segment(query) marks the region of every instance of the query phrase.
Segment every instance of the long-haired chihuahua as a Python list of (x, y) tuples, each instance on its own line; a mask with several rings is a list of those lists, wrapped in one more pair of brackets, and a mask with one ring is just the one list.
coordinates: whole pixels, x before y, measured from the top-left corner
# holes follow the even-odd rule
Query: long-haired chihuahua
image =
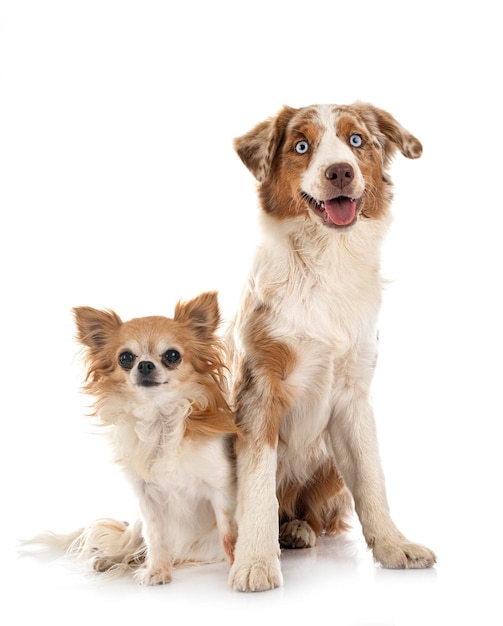
[(71, 553), (89, 560), (96, 571), (115, 573), (134, 569), (141, 583), (153, 585), (171, 582), (173, 566), (196, 562), (232, 561), (236, 532), (234, 519), (235, 499), (235, 474), (232, 456), (232, 436), (238, 433), (226, 398), (225, 350), (216, 333), (221, 320), (216, 293), (209, 292), (176, 306), (173, 319), (157, 316), (137, 318), (124, 323), (114, 311), (82, 307), (73, 309), (78, 341), (83, 346), (86, 366), (85, 391), (93, 396), (95, 413), (100, 423), (108, 428), (116, 460), (126, 473), (139, 500), (140, 520), (132, 525), (111, 519), (102, 519), (69, 535), (43, 534), (30, 541), (67, 549)]

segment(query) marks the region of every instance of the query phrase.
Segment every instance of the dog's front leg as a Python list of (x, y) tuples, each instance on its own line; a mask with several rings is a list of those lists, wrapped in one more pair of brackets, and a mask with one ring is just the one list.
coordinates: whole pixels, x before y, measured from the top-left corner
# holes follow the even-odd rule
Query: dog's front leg
[(234, 554), (234, 562), (230, 570), (229, 581), (233, 588), (242, 591), (260, 591), (272, 589), (282, 585), (282, 576), (280, 567), (278, 504), (276, 492), (277, 450), (280, 426), (285, 415), (293, 403), (292, 392), (285, 383), (295, 361), (291, 349), (285, 344), (257, 331), (250, 333), (249, 349), (246, 357), (241, 364), (241, 370), (235, 379), (234, 394), (237, 411), (237, 420), (242, 436), (236, 441), (238, 487), (237, 510), (238, 537)]
[[(337, 466), (353, 496), (357, 513), (359, 517), (367, 544), (373, 551), (374, 558), (387, 568), (423, 568), (432, 566), (436, 560), (434, 553), (427, 548), (409, 541), (397, 529), (390, 516), (383, 474), (380, 461), (374, 418), (369, 396), (369, 388), (373, 369), (364, 363), (354, 363), (344, 366), (344, 374), (337, 382), (336, 404), (331, 423), (331, 434)], [(350, 372), (357, 372), (360, 376), (348, 377)]]
[(142, 516), (142, 531), (147, 547), (147, 553), (145, 565), (135, 575), (142, 584), (153, 585), (165, 584), (172, 581), (171, 562), (171, 557), (167, 527), (169, 517), (165, 500), (163, 493), (150, 484), (145, 483), (140, 501), (140, 508)]
[(235, 493), (230, 497), (230, 490), (228, 485), (224, 485), (222, 489), (215, 489), (211, 499), (222, 546), (228, 561), (232, 565), (234, 558), (234, 550), (237, 537), (237, 528), (235, 520)]
[(282, 585), (282, 577), (279, 560), (279, 540), (278, 505), (276, 493), (277, 444), (263, 444), (252, 438), (239, 443), (238, 452), (238, 499), (237, 508), (238, 538), (234, 553), (234, 561), (229, 574), (229, 582), (234, 589), (241, 591), (262, 591), (272, 589)]
[(245, 356), (235, 373), (233, 395), (237, 413), (237, 421), (241, 434), (236, 443), (238, 489), (236, 518), (238, 526), (238, 538), (234, 552), (234, 561), (229, 574), (229, 581), (233, 588), (242, 591), (264, 591), (283, 585), (280, 564), (278, 501), (276, 495), (277, 452), (280, 427), (284, 417), (293, 404), (292, 389), (285, 383), (295, 364), (295, 354), (286, 344), (273, 338), (258, 324), (250, 323), (245, 336), (246, 342)]

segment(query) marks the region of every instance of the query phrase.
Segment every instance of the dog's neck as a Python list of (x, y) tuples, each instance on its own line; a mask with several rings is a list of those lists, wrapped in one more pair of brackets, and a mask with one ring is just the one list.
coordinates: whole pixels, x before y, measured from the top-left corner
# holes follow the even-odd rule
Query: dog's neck
[(186, 421), (191, 411), (191, 401), (184, 397), (163, 397), (167, 394), (132, 396), (128, 397), (122, 394), (115, 397), (110, 397), (105, 405), (101, 407), (100, 416), (104, 423), (112, 425), (110, 432), (115, 450), (116, 461), (124, 468), (145, 480), (151, 480), (153, 468), (158, 462), (168, 469), (170, 459), (174, 461), (179, 453), (185, 438)]
[(300, 335), (339, 345), (342, 352), (360, 338), (362, 332), (368, 332), (376, 322), (381, 302), (383, 282), (379, 271), (381, 243), (388, 227), (384, 220), (363, 220), (346, 232), (337, 232), (311, 222), (306, 217), (301, 229), (297, 220), (279, 221), (268, 215), (263, 215), (264, 224), (262, 245), (258, 248), (247, 289), (243, 294), (256, 303), (250, 308), (265, 307), (272, 312), (281, 308), (282, 314), (279, 319), (272, 314), (265, 323), (274, 336), (289, 337)]
[[(372, 219), (360, 218), (359, 222), (346, 231), (335, 231), (307, 218), (302, 218), (280, 221), (262, 212), (262, 242), (255, 260), (255, 270), (268, 265), (266, 273), (269, 279), (276, 274), (280, 273), (292, 283), (292, 273), (301, 273), (308, 284), (326, 281), (329, 292), (337, 288), (337, 284), (355, 271), (363, 280), (376, 280), (376, 270), (380, 265), (381, 245), (389, 226), (390, 218)], [(304, 221), (299, 229), (299, 220)]]

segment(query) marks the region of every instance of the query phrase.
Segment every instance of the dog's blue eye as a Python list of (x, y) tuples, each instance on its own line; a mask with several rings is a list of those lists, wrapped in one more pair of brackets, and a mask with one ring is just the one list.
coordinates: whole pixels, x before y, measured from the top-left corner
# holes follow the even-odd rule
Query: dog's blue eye
[(179, 351), (175, 349), (168, 349), (161, 357), (163, 363), (168, 367), (173, 367), (177, 365), (181, 360), (181, 355)]
[(304, 154), (308, 152), (309, 148), (309, 144), (307, 141), (303, 140), (298, 142), (297, 142), (295, 146), (295, 151), (300, 154)]
[(352, 134), (350, 137), (350, 144), (354, 147), (360, 147), (362, 144), (362, 138), (360, 135), (356, 134)]
[(122, 368), (126, 370), (132, 369), (134, 363), (136, 358), (136, 356), (132, 353), (128, 351), (123, 351), (119, 356), (119, 363)]

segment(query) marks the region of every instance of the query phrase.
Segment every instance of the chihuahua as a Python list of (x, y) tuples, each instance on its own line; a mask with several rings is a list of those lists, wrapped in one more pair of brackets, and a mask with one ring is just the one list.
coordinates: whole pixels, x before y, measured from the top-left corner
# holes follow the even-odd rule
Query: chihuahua
[(137, 318), (124, 323), (115, 312), (87, 307), (73, 308), (78, 340), (83, 347), (87, 369), (84, 390), (94, 398), (95, 417), (108, 429), (117, 463), (123, 468), (139, 500), (140, 520), (133, 526), (111, 519), (102, 519), (69, 535), (44, 534), (29, 542), (51, 544), (90, 561), (96, 571), (114, 573), (134, 570), (141, 583), (152, 585), (170, 583), (174, 566), (197, 562), (233, 561), (233, 550), (237, 533), (234, 519), (235, 499), (235, 474), (231, 440), (238, 435), (233, 413), (227, 404), (225, 350), (216, 333), (220, 320), (217, 293), (209, 292), (176, 306), (173, 319), (157, 316)]

